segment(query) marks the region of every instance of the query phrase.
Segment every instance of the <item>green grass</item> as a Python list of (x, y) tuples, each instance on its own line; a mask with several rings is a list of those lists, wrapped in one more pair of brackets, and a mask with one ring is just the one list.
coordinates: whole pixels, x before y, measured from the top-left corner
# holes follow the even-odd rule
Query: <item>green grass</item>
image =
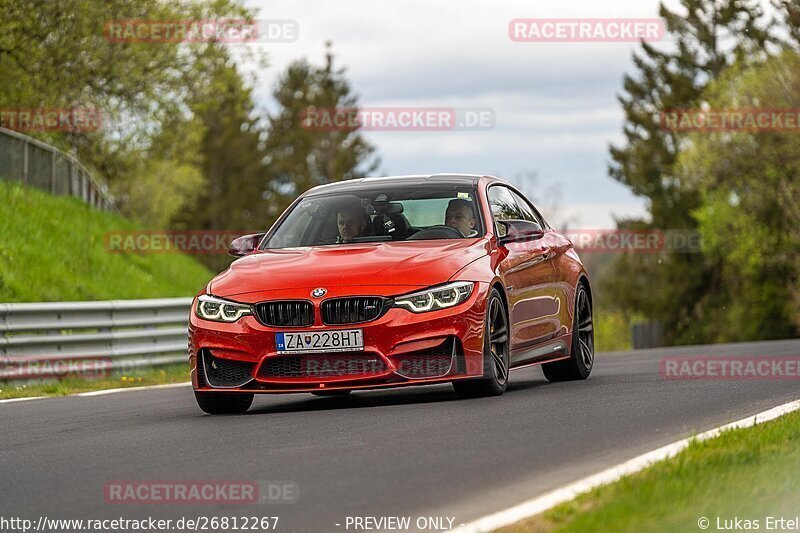
[[(111, 253), (105, 249), (106, 232), (142, 229), (118, 215), (95, 210), (77, 198), (54, 196), (39, 190), (0, 180), (0, 302), (78, 301), (192, 296), (211, 279), (212, 273), (192, 257), (175, 253), (153, 254)], [(0, 381), (0, 399), (36, 396), (56, 396), (103, 389), (189, 381), (188, 363), (155, 368), (141, 369), (100, 379), (79, 379), (74, 377), (24, 385)]]
[(595, 309), (593, 315), (593, 320), (595, 336), (595, 347), (597, 352), (620, 351), (630, 350), (632, 346), (630, 323), (625, 317), (623, 313), (618, 311), (611, 311), (600, 309)]
[(185, 382), (189, 382), (189, 368), (188, 363), (173, 364), (155, 368), (144, 368), (127, 371), (123, 374), (115, 374), (104, 378), (92, 379), (84, 379), (71, 377), (45, 383), (13, 384), (0, 382), (0, 399), (4, 399), (39, 396), (61, 396), (103, 389), (132, 387)]
[(210, 280), (212, 273), (192, 257), (175, 253), (129, 254), (106, 251), (104, 236), (109, 231), (142, 229), (135, 224), (116, 215), (93, 209), (77, 198), (56, 196), (0, 179), (0, 302), (18, 302), (96, 300), (192, 296)]
[(794, 519), (800, 513), (800, 413), (795, 412), (777, 420), (746, 429), (727, 431), (717, 438), (695, 443), (674, 458), (657, 464), (640, 473), (600, 488), (538, 516), (501, 530), (505, 532), (554, 531), (578, 532), (595, 531), (701, 531), (697, 521), (703, 516), (710, 520), (708, 531), (717, 531), (717, 517), (722, 521), (736, 519), (759, 520), (760, 530), (768, 529), (765, 520), (768, 516)]

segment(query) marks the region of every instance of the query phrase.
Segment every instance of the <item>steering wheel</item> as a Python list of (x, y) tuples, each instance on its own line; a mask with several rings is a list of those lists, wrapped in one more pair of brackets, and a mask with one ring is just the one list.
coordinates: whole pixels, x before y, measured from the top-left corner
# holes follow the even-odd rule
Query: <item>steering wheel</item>
[(463, 238), (465, 237), (459, 229), (444, 225), (436, 225), (423, 229), (411, 236), (406, 240), (419, 240), (443, 238)]

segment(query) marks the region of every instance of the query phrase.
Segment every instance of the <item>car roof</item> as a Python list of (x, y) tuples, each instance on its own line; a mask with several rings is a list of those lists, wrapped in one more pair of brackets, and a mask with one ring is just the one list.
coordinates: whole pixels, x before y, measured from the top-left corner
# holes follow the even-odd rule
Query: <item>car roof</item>
[(475, 185), (482, 178), (503, 182), (500, 178), (485, 175), (473, 174), (460, 174), (439, 173), (428, 175), (410, 175), (379, 177), (371, 177), (352, 179), (320, 185), (309, 189), (306, 194), (326, 193), (362, 189), (374, 185), (378, 186), (392, 184), (412, 185), (449, 184)]

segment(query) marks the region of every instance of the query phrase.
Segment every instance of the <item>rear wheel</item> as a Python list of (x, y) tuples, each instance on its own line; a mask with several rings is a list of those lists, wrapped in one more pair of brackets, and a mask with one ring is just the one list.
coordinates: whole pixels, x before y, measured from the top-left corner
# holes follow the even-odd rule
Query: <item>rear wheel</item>
[(254, 398), (253, 394), (201, 392), (195, 392), (196, 401), (201, 410), (209, 414), (240, 414), (246, 412), (252, 404)]
[(542, 365), (542, 370), (547, 381), (554, 382), (586, 379), (590, 375), (594, 362), (594, 340), (592, 311), (589, 295), (583, 284), (579, 284), (576, 296), (576, 303), (573, 320), (572, 343), (570, 358)]
[(497, 396), (503, 394), (507, 386), (509, 371), (509, 330), (508, 319), (504, 304), (499, 292), (496, 288), (492, 288), (488, 301), (484, 338), (484, 377), (479, 379), (454, 381), (452, 385), (455, 391), (459, 396), (467, 398), (487, 396)]

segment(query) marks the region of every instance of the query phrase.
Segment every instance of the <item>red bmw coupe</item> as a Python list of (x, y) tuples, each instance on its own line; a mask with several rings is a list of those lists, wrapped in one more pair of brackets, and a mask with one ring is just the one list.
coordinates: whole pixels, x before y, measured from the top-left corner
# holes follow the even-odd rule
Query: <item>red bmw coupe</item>
[(229, 253), (240, 258), (210, 282), (193, 302), (189, 325), (191, 378), (199, 408), (208, 413), (239, 413), (248, 410), (255, 394), (308, 392), (321, 396), (342, 396), (354, 390), (451, 382), (457, 394), (466, 397), (500, 395), (506, 390), (510, 370), (540, 364), (548, 381), (587, 379), (594, 363), (591, 289), (588, 276), (570, 240), (551, 229), (531, 202), (507, 182), (491, 176), (439, 175), (357, 179), (320, 186), (307, 191), (288, 208), (267, 233), (244, 236), (233, 241)]

